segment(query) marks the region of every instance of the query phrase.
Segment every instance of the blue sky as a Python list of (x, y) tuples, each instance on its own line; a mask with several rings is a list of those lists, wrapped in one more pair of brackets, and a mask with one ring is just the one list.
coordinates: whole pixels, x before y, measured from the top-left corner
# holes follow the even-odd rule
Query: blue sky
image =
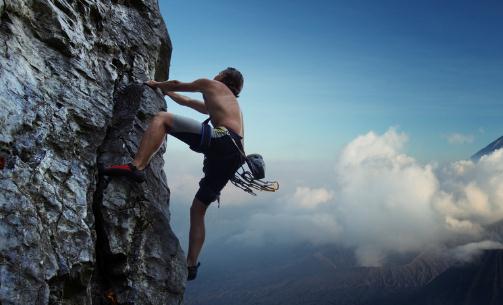
[[(241, 69), (246, 79), (240, 102), (245, 116), (247, 148), (249, 152), (260, 152), (270, 160), (332, 160), (343, 147), (359, 135), (372, 131), (382, 133), (392, 126), (409, 135), (406, 153), (422, 161), (447, 161), (465, 158), (503, 134), (500, 116), (503, 110), (503, 1), (419, 1), (226, 1), (159, 0), (159, 4), (173, 43), (171, 78), (188, 81), (203, 77), (212, 77), (228, 65)], [(201, 115), (168, 102), (170, 110), (200, 119)], [(184, 150), (183, 145), (171, 141), (172, 149)]]
[[(478, 228), (503, 219), (502, 196), (503, 184), (502, 151), (479, 163), (455, 162), (465, 159), (503, 134), (501, 119), (503, 107), (503, 2), (497, 1), (357, 1), (226, 1), (159, 0), (173, 45), (170, 78), (186, 81), (213, 76), (229, 65), (241, 69), (245, 78), (245, 85), (239, 101), (245, 116), (245, 145), (248, 153), (261, 152), (267, 163), (267, 179), (279, 180), (281, 187), (278, 193), (261, 193), (255, 198), (232, 186), (226, 187), (222, 193), (222, 208), (209, 208), (205, 219), (207, 235), (201, 259), (206, 267), (215, 261), (211, 253), (225, 260), (235, 254), (227, 252), (229, 244), (241, 248), (243, 244), (255, 243), (263, 248), (263, 253), (297, 242), (333, 243), (355, 249), (355, 254), (363, 265), (377, 265), (381, 258), (394, 251), (413, 251), (434, 243), (444, 243), (457, 234), (473, 234), (459, 231), (467, 225)], [(190, 151), (176, 139), (169, 139), (165, 168), (171, 191), (171, 225), (186, 250), (188, 235), (189, 207), (201, 176), (201, 156)], [(168, 110), (202, 120), (204, 116), (167, 100)], [(405, 237), (397, 244), (393, 238), (397, 231)], [(266, 243), (269, 238), (276, 242), (273, 248)], [(201, 272), (200, 281), (210, 274)]]

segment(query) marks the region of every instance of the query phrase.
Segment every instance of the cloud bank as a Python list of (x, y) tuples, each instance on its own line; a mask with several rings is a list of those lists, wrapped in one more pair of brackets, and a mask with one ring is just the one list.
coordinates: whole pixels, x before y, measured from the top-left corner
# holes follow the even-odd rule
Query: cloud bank
[(430, 245), (450, 242), (456, 239), (469, 238), (476, 239), (482, 236), (484, 226), (503, 219), (503, 150), (482, 158), (479, 162), (459, 161), (439, 167), (429, 164), (423, 165), (401, 151), (407, 140), (406, 135), (391, 128), (381, 136), (371, 132), (355, 139), (343, 149), (336, 166), (337, 178), (335, 182), (335, 192), (340, 200), (336, 203), (334, 211), (345, 233), (341, 241), (356, 248), (356, 254), (363, 265), (379, 265), (381, 260), (391, 251), (418, 251)]
[[(439, 166), (435, 164), (422, 164), (402, 151), (408, 140), (407, 135), (394, 129), (390, 129), (383, 134), (369, 133), (359, 136), (342, 149), (332, 164), (318, 168), (310, 174), (295, 173), (296, 165), (269, 166), (278, 170), (271, 177), (278, 178), (283, 187), (278, 195), (262, 194), (256, 198), (227, 188), (222, 209), (217, 209), (218, 224), (212, 230), (228, 242), (257, 245), (302, 243), (307, 242), (318, 244), (337, 244), (355, 249), (355, 254), (362, 265), (373, 266), (382, 264), (390, 253), (420, 251), (433, 245), (449, 245), (457, 256), (476, 252), (476, 249), (500, 247), (500, 243), (487, 239), (484, 233), (487, 226), (503, 219), (503, 150), (496, 151), (490, 155), (482, 157), (479, 161), (463, 160)], [(240, 204), (225, 203), (226, 198)]]

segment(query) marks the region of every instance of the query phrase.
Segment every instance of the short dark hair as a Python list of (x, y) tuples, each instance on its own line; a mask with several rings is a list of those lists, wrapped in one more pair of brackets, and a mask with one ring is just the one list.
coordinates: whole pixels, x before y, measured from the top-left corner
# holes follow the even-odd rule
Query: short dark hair
[(228, 67), (228, 68), (222, 71), (223, 77), (224, 78), (220, 81), (222, 82), (231, 90), (236, 97), (239, 97), (239, 93), (241, 92), (243, 86), (244, 80), (243, 76), (242, 75), (237, 69), (230, 67)]

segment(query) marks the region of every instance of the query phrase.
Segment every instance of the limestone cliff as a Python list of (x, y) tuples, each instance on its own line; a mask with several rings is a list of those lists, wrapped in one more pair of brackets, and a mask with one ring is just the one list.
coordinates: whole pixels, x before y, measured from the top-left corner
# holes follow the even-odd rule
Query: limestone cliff
[(139, 185), (124, 179), (107, 180), (98, 176), (97, 163), (130, 161), (150, 118), (165, 106), (162, 96), (139, 83), (151, 78), (162, 80), (168, 77), (171, 44), (156, 0), (0, 0), (0, 158), (6, 161), (0, 172), (0, 304), (181, 304), (185, 284), (186, 268), (181, 248), (169, 225), (169, 191), (163, 170), (162, 149), (153, 159), (149, 168), (147, 182)]

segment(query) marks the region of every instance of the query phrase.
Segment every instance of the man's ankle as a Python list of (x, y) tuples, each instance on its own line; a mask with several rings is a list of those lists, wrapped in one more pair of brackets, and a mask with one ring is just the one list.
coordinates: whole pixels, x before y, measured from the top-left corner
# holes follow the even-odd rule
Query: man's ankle
[(137, 170), (143, 170), (146, 166), (135, 160), (133, 160), (132, 165), (136, 167)]
[(192, 259), (187, 258), (187, 266), (195, 266), (197, 263), (197, 261)]

